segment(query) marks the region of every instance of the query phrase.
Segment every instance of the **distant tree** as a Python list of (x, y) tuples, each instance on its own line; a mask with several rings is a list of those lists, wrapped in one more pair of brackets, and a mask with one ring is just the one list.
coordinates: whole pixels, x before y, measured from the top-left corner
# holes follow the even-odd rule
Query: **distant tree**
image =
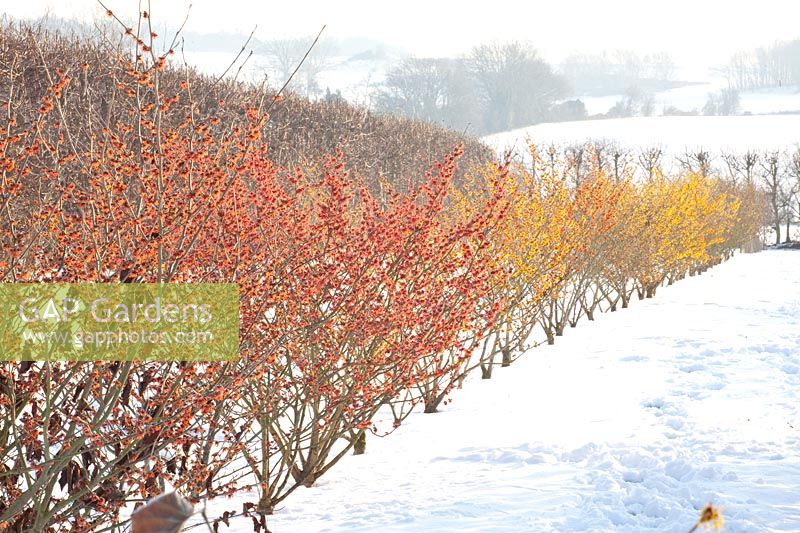
[(480, 122), (477, 97), (463, 61), (456, 59), (430, 58), (407, 58), (388, 71), (383, 86), (376, 96), (375, 105), (379, 112), (398, 114), (409, 117), (443, 124), (451, 128), (462, 130), (468, 128), (472, 122)]
[(615, 53), (617, 64), (626, 80), (638, 80), (642, 78), (645, 70), (642, 60), (637, 53), (631, 50), (619, 50)]
[(713, 116), (718, 115), (718, 106), (719, 108), (717, 97), (715, 93), (710, 93), (707, 95), (707, 99), (702, 109), (703, 115), (708, 116)]
[(784, 52), (786, 56), (787, 67), (787, 72), (789, 76), (788, 82), (800, 85), (800, 39), (796, 39), (786, 44)]
[(304, 39), (298, 38), (292, 38), (290, 39), (279, 39), (268, 41), (263, 44), (263, 50), (270, 60), (272, 67), (281, 78), (281, 83), (288, 79), (308, 48), (309, 43), (306, 43)]
[(548, 120), (552, 122), (558, 122), (582, 120), (586, 118), (588, 114), (585, 104), (579, 99), (575, 99), (571, 100), (568, 100), (555, 104), (551, 107)]
[[(319, 84), (319, 74), (328, 68), (332, 57), (336, 51), (335, 46), (332, 41), (322, 38), (317, 43), (312, 50), (303, 63), (298, 73), (302, 76), (304, 83), (305, 94), (310, 97), (320, 96), (321, 92), (321, 88)], [(309, 38), (305, 40), (306, 42), (306, 49), (303, 53), (311, 46), (314, 38)]]
[(623, 93), (630, 86), (640, 86), (655, 90), (659, 88), (668, 88), (675, 77), (676, 70), (674, 61), (666, 51), (642, 56), (631, 50), (621, 50), (611, 54), (574, 54), (569, 56), (560, 63), (559, 70), (574, 87), (577, 94), (610, 95)]
[(386, 73), (385, 89), (378, 97), (377, 101), (379, 110), (398, 112), (409, 117), (432, 120), (436, 120), (439, 111), (447, 99), (448, 87), (445, 70), (444, 60), (424, 58), (407, 58)]
[(728, 177), (734, 185), (739, 185), (741, 178), (748, 186), (753, 184), (754, 171), (759, 159), (758, 152), (748, 150), (741, 154), (726, 152), (722, 152), (722, 158), (726, 165), (728, 170)]
[(727, 89), (723, 89), (720, 94), (720, 115), (734, 115), (739, 113), (741, 107), (740, 104), (740, 99), (739, 92), (735, 89), (729, 88)]
[(598, 94), (605, 93), (612, 94), (616, 91), (616, 87), (619, 83), (620, 77), (614, 70), (614, 65), (604, 55), (578, 54), (573, 54), (564, 59), (559, 66), (560, 71), (570, 82), (574, 87), (577, 94)]
[(640, 106), (639, 110), (642, 117), (643, 116), (648, 117), (653, 115), (655, 111), (655, 95), (651, 92), (647, 92), (642, 95), (640, 102)]
[(528, 125), (547, 120), (576, 120), (586, 117), (585, 107), (581, 101), (555, 103), (567, 93), (565, 82), (528, 44), (514, 43), (477, 46), (467, 58), (459, 59), (431, 58), (407, 58), (388, 71), (384, 84), (374, 100), (378, 112), (393, 113), (443, 124), (454, 129), (472, 128), (477, 133), (490, 133)]
[(609, 118), (623, 118), (632, 116), (632, 113), (630, 107), (624, 98), (616, 102), (609, 110), (606, 114)]
[(677, 161), (686, 172), (691, 172), (699, 174), (705, 177), (710, 175), (712, 168), (713, 162), (711, 154), (706, 150), (701, 147), (694, 150), (687, 150), (682, 154), (675, 157)]
[(649, 71), (649, 77), (653, 79), (665, 81), (670, 81), (675, 78), (676, 70), (676, 66), (674, 61), (668, 52), (662, 51), (647, 57), (647, 67)]
[(588, 157), (588, 143), (575, 144), (566, 148), (564, 153), (565, 157), (565, 161), (567, 168), (567, 177), (572, 179), (575, 187), (579, 187), (583, 179), (586, 169), (586, 165)]
[[(310, 47), (314, 39), (313, 37), (303, 38), (276, 39), (263, 43), (262, 50), (270, 60), (271, 67), (279, 77), (275, 85), (281, 85), (288, 80)], [(329, 41), (320, 40), (305, 60), (289, 88), (312, 98), (320, 93), (320, 88), (318, 82), (318, 76), (327, 67), (333, 51), (333, 46)]]
[(771, 87), (792, 84), (800, 84), (800, 38), (792, 41), (776, 43), (770, 46), (747, 51), (740, 51), (734, 54), (726, 65), (719, 70), (727, 77), (729, 87), (741, 90), (766, 87)]
[(475, 47), (472, 51), (469, 58), (470, 69), (476, 84), (484, 111), (484, 130), (490, 132), (501, 131), (532, 124), (544, 119), (553, 103), (567, 94), (567, 85), (563, 78), (555, 74), (551, 66), (543, 60), (530, 45), (518, 42), (512, 42), (504, 44), (486, 44)]
[[(800, 148), (796, 148), (790, 157), (787, 171), (790, 181), (790, 185), (789, 189), (791, 192), (787, 196), (788, 212), (790, 216), (794, 216), (795, 220), (800, 220)], [(787, 231), (787, 240), (788, 238), (788, 229)]]
[(611, 166), (615, 181), (619, 182), (627, 172), (630, 164), (631, 154), (625, 149), (617, 144), (611, 146), (610, 152)]
[(650, 147), (648, 148), (643, 148), (638, 155), (638, 163), (640, 167), (649, 180), (652, 180), (660, 169), (663, 155), (663, 150), (659, 147)]
[(652, 116), (655, 110), (655, 99), (652, 92), (644, 90), (637, 85), (631, 85), (626, 89), (624, 97), (620, 100), (609, 110), (608, 115), (613, 118), (620, 118), (636, 116)]
[(721, 115), (736, 115), (740, 110), (740, 103), (739, 90), (732, 88), (728, 88), (716, 93), (710, 93), (703, 108), (703, 114), (708, 116)]
[(761, 161), (763, 181), (767, 194), (773, 226), (776, 238), (776, 244), (780, 244), (781, 227), (781, 223), (785, 214), (785, 209), (783, 189), (783, 178), (782, 157), (780, 152), (775, 151), (765, 153)]

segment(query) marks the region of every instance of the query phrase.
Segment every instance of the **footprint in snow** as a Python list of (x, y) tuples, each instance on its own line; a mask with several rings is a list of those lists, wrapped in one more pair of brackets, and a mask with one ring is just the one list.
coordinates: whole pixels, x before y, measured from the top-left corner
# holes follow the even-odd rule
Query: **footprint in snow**
[(679, 368), (682, 372), (689, 373), (697, 372), (699, 371), (706, 370), (706, 366), (702, 364), (698, 363), (695, 363), (695, 364), (683, 366)]
[(673, 429), (677, 431), (683, 429), (685, 422), (683, 419), (677, 418), (669, 418), (671, 419), (667, 420), (666, 425)]
[(660, 410), (664, 408), (666, 404), (664, 400), (660, 398), (655, 398), (657, 399), (648, 400), (642, 403), (642, 408), (648, 408)]
[(620, 360), (624, 362), (645, 362), (649, 360), (649, 358), (644, 356), (638, 355), (632, 355), (630, 356), (622, 357)]
[(782, 371), (787, 374), (794, 375), (798, 374), (800, 372), (800, 368), (796, 365), (790, 364), (786, 364), (781, 367)]

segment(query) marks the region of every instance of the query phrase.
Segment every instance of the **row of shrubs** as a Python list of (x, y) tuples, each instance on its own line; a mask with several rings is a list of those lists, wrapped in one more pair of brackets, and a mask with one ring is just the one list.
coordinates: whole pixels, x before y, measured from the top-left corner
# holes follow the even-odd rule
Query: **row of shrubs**
[[(564, 157), (531, 149), (531, 164), (488, 162), (485, 148), (429, 126), (395, 119), (357, 119), (358, 111), (338, 104), (322, 108), (291, 98), (280, 102), (259, 90), (169, 67), (170, 51), (155, 53), (154, 37), (125, 31), (119, 51), (17, 28), (5, 28), (0, 38), (2, 133), (0, 137), (0, 282), (235, 282), (240, 289), (240, 358), (231, 362), (0, 362), (0, 531), (109, 531), (134, 504), (173, 486), (193, 500), (250, 491), (258, 496), (216, 520), (217, 525), (235, 514), (249, 515), (256, 531), (266, 530), (268, 515), (298, 487), (312, 485), (353, 448), (362, 449), (366, 432), (389, 433), (417, 408), (433, 413), (474, 368), (488, 379), (496, 366), (511, 366), (539, 331), (551, 342), (582, 317), (593, 318), (597, 311), (627, 306), (633, 295), (652, 297), (659, 286), (713, 266), (759, 233), (763, 203), (757, 190), (696, 173), (668, 177), (655, 167), (645, 181), (588, 161), (577, 173)], [(438, 152), (442, 159), (425, 171), (422, 161)]]

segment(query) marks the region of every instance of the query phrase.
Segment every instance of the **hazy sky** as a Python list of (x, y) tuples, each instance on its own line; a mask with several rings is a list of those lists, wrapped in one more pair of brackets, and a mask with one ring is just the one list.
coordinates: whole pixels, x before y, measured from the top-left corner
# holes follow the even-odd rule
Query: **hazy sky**
[[(402, 47), (417, 55), (457, 55), (479, 42), (514, 39), (530, 40), (552, 61), (572, 52), (631, 49), (643, 52), (668, 50), (678, 63), (700, 65), (721, 63), (734, 51), (780, 40), (800, 37), (800, 0), (674, 0), (657, 2), (644, 0), (567, 0), (527, 1), (495, 0), (473, 5), (449, 0), (399, 0), (395, 2), (354, 0), (300, 0), (275, 2), (251, 0), (193, 0), (188, 29), (200, 32), (226, 31), (247, 33), (258, 24), (257, 35), (262, 38), (308, 35), (317, 32), (323, 24), (328, 24), (327, 35), (339, 37), (356, 36), (373, 38)], [(104, 13), (95, 0), (0, 0), (0, 10), (17, 17), (37, 17), (46, 13), (90, 19)], [(151, 0), (155, 21), (176, 23), (183, 18), (190, 2), (186, 0)], [(105, 3), (116, 12), (133, 19), (140, 4), (146, 8), (147, 0), (109, 0)]]

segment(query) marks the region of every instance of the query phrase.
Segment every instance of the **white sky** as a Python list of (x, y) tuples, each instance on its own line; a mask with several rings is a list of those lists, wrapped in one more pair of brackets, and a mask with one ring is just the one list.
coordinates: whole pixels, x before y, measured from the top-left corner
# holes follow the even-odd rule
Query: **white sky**
[[(800, 37), (800, 0), (674, 0), (658, 2), (643, 0), (564, 0), (530, 1), (494, 0), (474, 5), (450, 0), (399, 0), (392, 2), (377, 0), (291, 0), (287, 1), (229, 0), (193, 0), (188, 30), (202, 32), (225, 31), (247, 33), (258, 24), (257, 35), (262, 38), (311, 35), (326, 23), (328, 37), (369, 37), (402, 47), (417, 55), (445, 56), (458, 54), (481, 42), (516, 39), (529, 40), (552, 61), (572, 52), (631, 49), (643, 52), (666, 50), (680, 63), (687, 65), (712, 65), (724, 62), (733, 51)], [(90, 19), (104, 13), (95, 0), (0, 0), (0, 10), (15, 17), (37, 17), (49, 12), (60, 16)], [(154, 19), (161, 28), (166, 20), (175, 25), (186, 13), (189, 0), (151, 0)], [(147, 6), (147, 0), (107, 0), (106, 4), (125, 18), (134, 19), (139, 4)]]

